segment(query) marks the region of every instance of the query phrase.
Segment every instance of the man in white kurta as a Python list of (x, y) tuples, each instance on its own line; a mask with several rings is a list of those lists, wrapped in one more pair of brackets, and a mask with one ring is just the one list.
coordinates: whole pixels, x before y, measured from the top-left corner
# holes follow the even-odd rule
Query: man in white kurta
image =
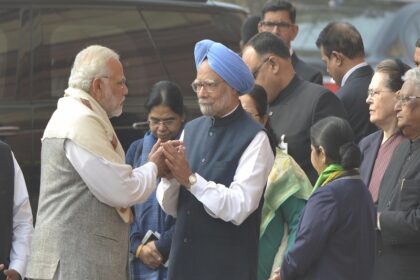
[(65, 96), (58, 101), (58, 105), (45, 130), (42, 141), (41, 164), (41, 182), (39, 206), (27, 276), (31, 279), (127, 279), (128, 233), (131, 211), (129, 207), (134, 204), (145, 201), (156, 186), (156, 177), (165, 169), (161, 150), (153, 149), (148, 163), (134, 170), (128, 165), (124, 164), (124, 152), (108, 118), (121, 115), (124, 100), (128, 92), (125, 82), (123, 68), (118, 56), (113, 50), (100, 46), (90, 46), (79, 53), (76, 57), (69, 80), (69, 88), (65, 90)]

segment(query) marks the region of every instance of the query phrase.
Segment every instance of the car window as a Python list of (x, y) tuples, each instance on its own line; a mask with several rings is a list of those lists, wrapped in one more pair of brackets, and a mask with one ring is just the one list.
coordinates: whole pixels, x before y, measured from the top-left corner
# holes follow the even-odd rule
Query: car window
[(0, 101), (3, 102), (6, 100), (16, 100), (16, 89), (17, 85), (16, 72), (17, 68), (16, 63), (20, 52), (19, 48), (20, 32), (20, 18), (19, 9), (0, 9), (0, 85)]
[(297, 37), (293, 42), (293, 47), (302, 52), (318, 52), (316, 41), (321, 31), (329, 22), (334, 21), (348, 22), (354, 25), (358, 29), (362, 36), (366, 51), (370, 50), (372, 45), (375, 41), (378, 34), (380, 34), (384, 26), (395, 16), (396, 10), (360, 9), (363, 7), (356, 9), (347, 9), (337, 10), (323, 9), (303, 11), (298, 14), (299, 33)]
[(190, 86), (195, 77), (195, 66), (193, 54), (195, 44), (200, 40), (205, 39), (210, 39), (221, 42), (234, 50), (238, 48), (240, 26), (243, 18), (237, 14), (225, 15), (218, 13), (214, 13), (199, 11), (183, 11), (179, 10), (169, 11), (148, 11), (146, 10), (142, 12), (150, 30), (153, 40), (164, 63), (166, 69), (169, 74), (169, 78), (180, 86), (184, 96), (184, 102), (189, 110), (190, 115), (195, 116), (199, 115), (196, 97)]
[[(411, 15), (409, 19), (408, 18), (407, 23), (403, 28), (404, 32), (402, 32), (401, 41), (405, 42), (403, 46), (407, 46), (407, 48), (403, 48), (403, 55), (405, 54), (407, 56), (411, 58), (415, 50), (415, 43), (420, 37), (420, 8), (418, 8), (417, 12)], [(398, 56), (401, 57), (403, 56)]]
[(345, 5), (333, 7), (306, 5), (299, 5), (297, 8), (297, 22), (299, 26), (299, 32), (297, 37), (292, 44), (293, 48), (303, 61), (321, 70), (327, 79), (326, 67), (320, 58), (319, 50), (316, 46), (316, 41), (321, 31), (329, 22), (333, 21), (348, 22), (354, 25), (359, 31), (363, 39), (366, 57), (367, 62), (374, 67), (382, 60), (388, 58), (398, 58), (407, 64), (412, 65), (412, 55), (416, 38), (420, 37), (420, 3), (414, 3), (410, 4), (402, 3), (390, 2), (379, 4), (367, 3), (366, 5), (352, 6)]
[(34, 92), (33, 99), (40, 99), (56, 98), (62, 95), (64, 90), (67, 86), (68, 79), (73, 60), (78, 51), (91, 44), (100, 44), (112, 48), (120, 54), (128, 84), (130, 97), (146, 95), (154, 80), (158, 80), (165, 75), (155, 50), (149, 38), (144, 24), (136, 8), (83, 8), (78, 9), (73, 7), (62, 9), (43, 9), (34, 16), (35, 25), (34, 48)]
[(24, 173), (27, 174), (26, 180), (39, 181), (39, 176), (31, 172), (34, 168), (35, 164), (34, 162), (31, 131), (33, 113), (30, 98), (31, 91), (30, 86), (30, 14), (30, 10), (14, 8), (0, 8), (0, 140), (4, 141), (10, 145), (13, 151), (15, 156), (18, 160)]

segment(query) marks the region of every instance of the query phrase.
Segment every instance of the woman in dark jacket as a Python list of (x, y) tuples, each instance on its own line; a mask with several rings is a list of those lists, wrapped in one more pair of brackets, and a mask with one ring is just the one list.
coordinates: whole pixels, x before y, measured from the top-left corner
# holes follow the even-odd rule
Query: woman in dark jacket
[[(165, 265), (169, 255), (175, 223), (175, 219), (165, 214), (157, 201), (155, 191), (145, 203), (134, 205), (135, 218), (130, 230), (130, 253), (132, 253), (132, 260), (130, 264), (131, 280), (163, 280), (167, 279), (167, 268)], [(145, 134), (143, 138), (132, 143), (126, 155), (126, 162), (134, 167), (137, 167), (147, 162), (148, 156), (154, 144), (159, 138), (163, 142), (170, 140), (177, 139), (182, 131), (185, 115), (184, 111), (183, 98), (180, 89), (174, 83), (167, 81), (160, 81), (153, 86), (145, 106), (148, 113), (149, 131)], [(142, 242), (149, 231), (155, 233), (155, 237)], [(158, 240), (152, 240), (158, 238)]]
[(373, 275), (375, 234), (374, 230), (376, 221), (374, 208), (371, 196), (365, 185), (361, 180), (357, 169), (360, 163), (360, 151), (355, 143), (352, 130), (348, 122), (336, 117), (329, 117), (319, 121), (311, 127), (311, 161), (319, 176), (312, 193), (303, 212), (298, 228), (295, 243), (284, 259), (280, 271), (272, 278), (285, 280), (300, 279), (370, 280)]
[(362, 160), (360, 168), (360, 174), (362, 179), (371, 193), (375, 204), (378, 200), (379, 188), (381, 181), (395, 148), (405, 139), (402, 135), (397, 125), (397, 114), (394, 108), (397, 102), (396, 94), (401, 88), (403, 83), (402, 76), (410, 67), (397, 59), (387, 59), (379, 63), (376, 68), (369, 87), (366, 102), (369, 106), (370, 121), (377, 126), (379, 130), (367, 136), (360, 141), (359, 146), (362, 153)]

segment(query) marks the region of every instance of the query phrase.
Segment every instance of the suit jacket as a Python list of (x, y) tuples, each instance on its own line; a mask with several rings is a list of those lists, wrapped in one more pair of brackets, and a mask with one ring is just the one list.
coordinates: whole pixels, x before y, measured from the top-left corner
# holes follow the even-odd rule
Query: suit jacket
[(323, 84), (323, 76), (321, 72), (317, 69), (311, 66), (303, 61), (297, 56), (295, 52), (294, 51), (291, 57), (292, 63), (292, 64), (296, 73), (298, 74), (298, 76), (305, 80), (321, 85)]
[(420, 140), (413, 142), (409, 140), (404, 140), (396, 148), (381, 183), (378, 204), (378, 213), (380, 213), (380, 231), (377, 231), (377, 250), (375, 270), (375, 275), (374, 279), (389, 280), (393, 279), (406, 280), (419, 279), (420, 275), (420, 183)]
[(359, 144), (360, 149), (362, 154), (362, 161), (359, 169), (362, 180), (367, 187), (369, 184), (373, 169), (376, 158), (383, 138), (383, 130), (379, 130), (362, 139)]
[(371, 195), (358, 175), (339, 178), (316, 190), (309, 199), (303, 211), (299, 225), (294, 246), (289, 251), (282, 264), (281, 271), (281, 280), (316, 280), (323, 279), (346, 280), (370, 280), (373, 273), (374, 256), (375, 222), (375, 212)]
[(373, 74), (373, 69), (368, 65), (356, 69), (348, 78), (345, 84), (337, 91), (337, 95), (341, 100), (347, 112), (349, 122), (352, 127), (355, 134), (355, 141), (358, 143), (361, 139), (377, 130), (377, 129), (369, 120), (369, 110), (366, 102), (368, 87), (371, 81)]

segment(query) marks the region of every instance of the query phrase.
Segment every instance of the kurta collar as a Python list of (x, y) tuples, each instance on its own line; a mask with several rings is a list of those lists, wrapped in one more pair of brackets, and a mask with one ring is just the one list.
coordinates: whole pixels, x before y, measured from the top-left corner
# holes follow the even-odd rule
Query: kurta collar
[(345, 85), (346, 82), (352, 73), (356, 71), (358, 69), (368, 65), (366, 62), (361, 62), (363, 63), (360, 63), (356, 65), (347, 71), (347, 73), (343, 76), (341, 84), (341, 87)]
[(211, 117), (212, 122), (212, 126), (215, 127), (226, 126), (230, 124), (231, 122), (237, 118), (241, 117), (244, 111), (242, 107), (243, 106), (238, 105), (232, 112), (228, 114), (221, 118), (219, 117)]

